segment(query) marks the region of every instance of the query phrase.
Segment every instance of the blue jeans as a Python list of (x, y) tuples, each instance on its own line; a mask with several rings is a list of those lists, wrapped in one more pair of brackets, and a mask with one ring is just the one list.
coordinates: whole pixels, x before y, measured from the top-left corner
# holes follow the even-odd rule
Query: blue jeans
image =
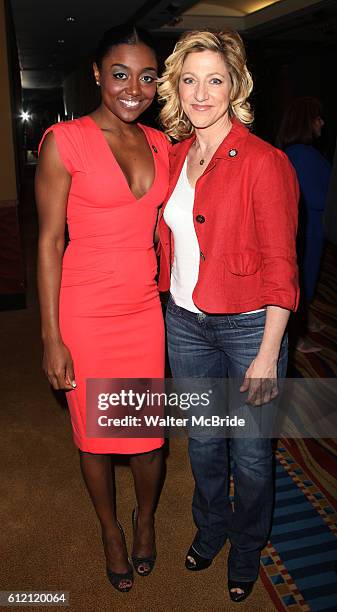
[[(265, 546), (271, 526), (273, 503), (273, 463), (272, 441), (267, 438), (250, 439), (234, 437), (230, 439), (214, 438), (189, 438), (189, 454), (195, 482), (192, 510), (197, 532), (192, 545), (199, 554), (206, 558), (212, 558), (220, 551), (228, 536), (231, 543), (228, 565), (228, 579), (238, 581), (255, 581), (258, 574), (261, 549)], [(265, 323), (265, 311), (251, 314), (229, 315), (211, 315), (190, 312), (176, 305), (170, 296), (166, 316), (169, 358), (173, 377), (185, 378), (190, 377), (224, 378), (229, 377), (243, 380), (245, 372), (258, 352), (262, 339)], [(282, 344), (278, 365), (278, 377), (285, 377), (287, 365), (287, 338), (285, 334)], [(230, 468), (233, 474), (235, 493), (233, 511), (229, 496)]]

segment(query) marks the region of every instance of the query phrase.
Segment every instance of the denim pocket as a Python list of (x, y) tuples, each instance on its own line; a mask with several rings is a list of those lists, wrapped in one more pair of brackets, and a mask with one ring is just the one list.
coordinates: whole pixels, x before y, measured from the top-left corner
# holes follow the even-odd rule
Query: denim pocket
[(171, 294), (170, 293), (168, 300), (166, 308), (166, 311), (172, 313), (170, 314), (179, 315), (177, 316), (181, 315), (181, 309), (175, 303), (173, 298)]

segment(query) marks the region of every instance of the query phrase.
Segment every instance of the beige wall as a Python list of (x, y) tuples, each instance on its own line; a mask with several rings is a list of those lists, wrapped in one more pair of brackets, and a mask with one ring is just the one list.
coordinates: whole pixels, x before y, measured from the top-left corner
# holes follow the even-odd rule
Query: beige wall
[(16, 178), (13, 139), (11, 106), (10, 99), (10, 88), (8, 68), (5, 15), (4, 0), (0, 0), (0, 81), (1, 85), (0, 100), (0, 207), (2, 201), (16, 200), (17, 196)]
[(4, 0), (0, 0), (0, 144), (0, 310), (25, 307), (25, 274), (22, 247), (22, 242), (20, 237), (18, 196), (17, 191), (12, 111), (11, 103), (12, 85), (14, 90), (14, 85), (17, 78), (17, 74), (9, 74), (7, 46), (7, 34), (10, 34), (10, 41), (14, 43), (14, 32), (10, 29), (6, 31), (6, 24), (11, 23), (6, 14)]

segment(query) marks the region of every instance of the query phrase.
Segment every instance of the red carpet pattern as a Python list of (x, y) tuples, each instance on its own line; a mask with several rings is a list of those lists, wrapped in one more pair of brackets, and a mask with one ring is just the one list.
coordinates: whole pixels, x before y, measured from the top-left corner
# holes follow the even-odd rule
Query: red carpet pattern
[[(333, 439), (288, 439), (279, 442), (276, 454), (276, 494), (274, 518), (270, 541), (263, 552), (261, 560), (261, 578), (277, 610), (330, 612), (337, 610), (337, 441)], [(290, 377), (316, 378), (337, 377), (337, 249), (332, 245), (328, 245), (324, 258), (316, 296), (310, 313), (325, 326), (321, 332), (310, 334), (311, 339), (323, 348), (320, 353), (303, 354), (295, 351), (290, 364)]]

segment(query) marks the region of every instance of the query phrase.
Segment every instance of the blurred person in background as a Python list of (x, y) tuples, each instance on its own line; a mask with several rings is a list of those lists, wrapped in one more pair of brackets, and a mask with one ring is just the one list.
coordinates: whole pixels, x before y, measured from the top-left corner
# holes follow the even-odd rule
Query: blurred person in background
[(331, 170), (330, 164), (315, 146), (315, 142), (320, 138), (324, 122), (322, 118), (322, 110), (320, 101), (313, 97), (303, 97), (293, 100), (284, 114), (277, 137), (276, 145), (286, 153), (295, 169), (298, 179), (301, 192), (298, 237), (298, 260), (300, 276), (301, 296), (301, 306), (295, 319), (297, 325), (294, 331), (297, 337), (295, 348), (303, 353), (318, 352), (322, 349), (305, 337), (308, 330), (314, 332), (321, 331), (325, 326), (318, 321), (309, 317), (309, 306), (313, 299), (319, 274), (324, 243), (323, 216), (327, 199)]

